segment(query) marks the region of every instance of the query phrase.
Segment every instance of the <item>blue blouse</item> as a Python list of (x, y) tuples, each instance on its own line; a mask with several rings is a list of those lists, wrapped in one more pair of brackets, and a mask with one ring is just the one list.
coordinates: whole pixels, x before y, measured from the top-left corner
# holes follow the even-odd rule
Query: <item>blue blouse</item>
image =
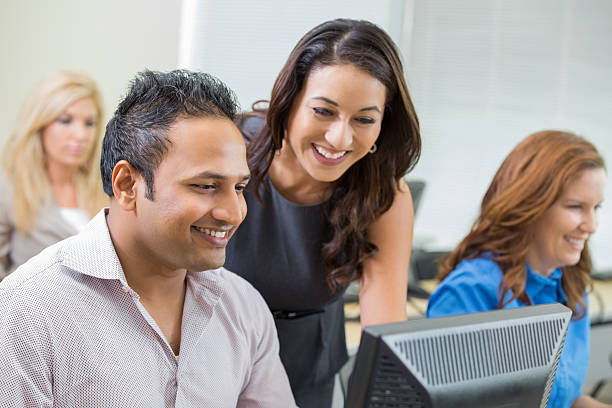
[[(474, 259), (463, 260), (441, 283), (429, 299), (427, 317), (437, 317), (485, 311), (497, 309), (499, 301), (498, 292), (503, 274), (497, 263), (486, 254)], [(581, 387), (584, 381), (589, 362), (589, 352), (590, 342), (589, 337), (590, 321), (588, 315), (588, 299), (585, 295), (584, 301), (587, 308), (587, 312), (584, 317), (577, 321), (573, 320), (570, 323), (547, 407), (552, 408), (561, 408), (570, 407), (575, 399), (581, 395)], [(563, 303), (567, 302), (567, 296), (563, 290), (561, 281), (562, 273), (561, 269), (555, 269), (549, 277), (544, 277), (533, 272), (527, 263), (527, 280), (525, 290), (532, 304)], [(525, 306), (519, 300), (515, 299), (503, 308), (510, 308)], [(509, 299), (513, 296), (509, 290), (505, 299)]]

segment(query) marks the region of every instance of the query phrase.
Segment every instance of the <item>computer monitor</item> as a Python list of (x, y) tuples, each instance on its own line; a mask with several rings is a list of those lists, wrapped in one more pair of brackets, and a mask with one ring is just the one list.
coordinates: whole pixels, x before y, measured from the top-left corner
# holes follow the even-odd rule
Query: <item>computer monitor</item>
[(558, 303), (445, 317), (416, 320), (368, 327), (364, 328), (347, 392), (345, 407), (350, 408), (475, 408), (546, 407), (572, 312)]

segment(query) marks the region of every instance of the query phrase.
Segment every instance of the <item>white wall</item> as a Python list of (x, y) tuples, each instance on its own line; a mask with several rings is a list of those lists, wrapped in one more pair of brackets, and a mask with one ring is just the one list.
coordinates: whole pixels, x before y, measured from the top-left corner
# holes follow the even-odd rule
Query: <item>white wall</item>
[[(60, 68), (88, 70), (100, 83), (109, 116), (133, 75), (144, 68), (167, 70), (179, 66), (207, 71), (220, 77), (236, 91), (245, 110), (255, 99), (268, 98), (272, 83), (294, 44), (306, 31), (324, 20), (341, 17), (369, 19), (387, 30), (402, 49), (409, 85), (422, 125), (423, 157), (411, 176), (428, 181), (415, 226), (416, 240), (433, 248), (451, 248), (465, 234), (477, 213), (479, 202), (499, 163), (518, 141), (531, 132), (545, 128), (561, 128), (578, 132), (594, 142), (612, 167), (612, 23), (612, 2), (605, 0), (384, 0), (379, 2), (362, 0), (262, 0), (131, 0), (127, 1), (37, 0), (0, 0), (0, 140), (10, 133), (27, 90), (45, 73)], [(595, 264), (601, 268), (612, 268), (612, 205), (604, 203), (600, 216), (600, 229), (592, 241)], [(612, 202), (611, 179), (606, 193)]]
[(145, 68), (163, 70), (177, 67), (179, 29), (181, 2), (166, 0), (107, 0), (101, 1), (79, 0), (0, 0), (0, 91), (0, 142), (12, 132), (19, 110), (29, 89), (46, 73), (58, 69), (74, 69), (88, 72), (98, 81), (105, 101), (107, 119), (113, 111), (135, 73)]
[(259, 99), (268, 99), (274, 81), (294, 45), (307, 31), (322, 22), (340, 17), (370, 20), (387, 30), (396, 40), (400, 38), (404, 7), (402, 0), (383, 0), (379, 1), (363, 0), (316, 0), (304, 1), (270, 0), (253, 2), (242, 0), (184, 0), (183, 22), (179, 63), (182, 67), (205, 71), (219, 77), (235, 90), (244, 110), (248, 110), (253, 102)]

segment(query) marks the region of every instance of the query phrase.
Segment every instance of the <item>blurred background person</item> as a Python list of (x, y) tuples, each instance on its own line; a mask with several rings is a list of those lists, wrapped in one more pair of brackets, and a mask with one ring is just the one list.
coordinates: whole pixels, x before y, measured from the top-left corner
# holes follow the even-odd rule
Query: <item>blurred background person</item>
[(406, 85), (402, 64), (395, 44), (383, 30), (368, 21), (337, 19), (320, 24), (304, 35), (290, 54), (273, 87), (268, 107), (245, 117), (240, 126), (249, 140), (247, 152), (252, 181), (245, 191), (249, 214), (229, 243), (226, 267), (247, 279), (262, 293), (274, 315), (279, 336), (281, 358), (286, 369), (299, 407), (325, 408), (331, 406), (335, 374), (347, 360), (342, 293), (350, 281), (360, 281), (359, 296), (362, 326), (406, 320), (407, 281), (414, 215), (412, 197), (403, 177), (416, 163), (420, 154), (421, 141), (418, 120)]
[(45, 76), (30, 92), (24, 104), (15, 130), (7, 140), (2, 151), (0, 179), (0, 279), (46, 247), (78, 232), (107, 201), (100, 184), (99, 163), (103, 113), (101, 95), (95, 82), (88, 74), (66, 71), (59, 71)]
[(593, 144), (571, 133), (549, 130), (532, 134), (517, 145), (504, 161), (494, 177), (482, 201), (480, 214), (470, 232), (441, 264), (440, 271), (441, 283), (429, 299), (427, 317), (434, 317), (550, 303), (562, 303), (572, 310), (573, 314), (551, 392), (548, 407), (554, 408), (611, 407), (581, 393), (589, 362), (589, 333), (590, 327), (588, 299), (585, 293), (590, 282), (591, 260), (588, 246), (589, 238), (597, 229), (597, 212), (604, 198), (606, 175), (604, 160)]

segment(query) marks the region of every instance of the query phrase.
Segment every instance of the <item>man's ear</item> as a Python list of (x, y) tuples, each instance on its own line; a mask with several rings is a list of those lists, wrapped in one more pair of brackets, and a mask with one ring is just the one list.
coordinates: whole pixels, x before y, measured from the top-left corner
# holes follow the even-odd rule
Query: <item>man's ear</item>
[(130, 163), (125, 160), (118, 161), (113, 170), (112, 177), (112, 186), (114, 198), (123, 209), (127, 211), (132, 211), (136, 209), (136, 200), (139, 181), (142, 180), (141, 175), (133, 167)]

